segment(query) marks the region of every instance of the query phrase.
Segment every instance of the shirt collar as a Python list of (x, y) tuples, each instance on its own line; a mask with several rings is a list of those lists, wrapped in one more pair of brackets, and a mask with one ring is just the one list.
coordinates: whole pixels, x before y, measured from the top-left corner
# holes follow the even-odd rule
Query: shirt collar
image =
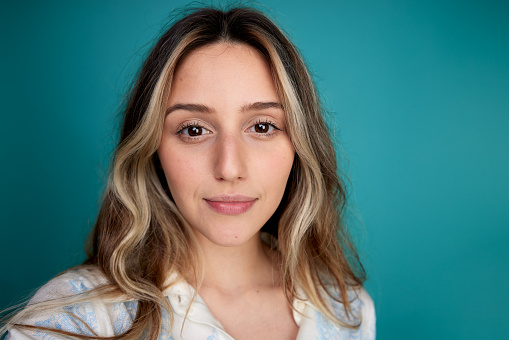
[[(172, 274), (167, 282), (171, 285), (162, 292), (168, 299), (174, 312), (181, 317), (187, 317), (191, 320), (205, 323), (220, 329), (224, 330), (224, 328), (212, 314), (202, 298), (196, 293), (195, 289), (182, 278), (179, 278), (177, 274)], [(301, 325), (303, 318), (309, 318), (311, 311), (309, 308), (317, 309), (311, 303), (302, 289), (297, 288), (296, 295), (300, 298), (294, 298), (293, 303), (293, 316), (296, 323), (299, 327)]]

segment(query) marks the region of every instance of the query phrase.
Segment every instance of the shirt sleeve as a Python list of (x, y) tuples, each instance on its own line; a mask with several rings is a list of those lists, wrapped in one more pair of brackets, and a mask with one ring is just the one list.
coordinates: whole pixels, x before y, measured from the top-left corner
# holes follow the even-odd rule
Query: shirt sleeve
[(376, 336), (376, 316), (374, 304), (372, 299), (368, 293), (363, 289), (359, 293), (359, 298), (361, 302), (361, 306), (362, 321), (360, 331), (363, 340), (375, 340)]
[[(43, 327), (85, 336), (89, 335), (110, 336), (123, 333), (129, 328), (136, 313), (136, 306), (127, 302), (106, 304), (101, 300), (96, 298), (80, 302), (68, 304), (61, 304), (56, 307), (44, 308), (39, 311), (25, 315), (19, 323), (39, 327)], [(88, 292), (106, 281), (85, 270), (74, 270), (61, 275), (50, 281), (39, 290), (30, 301), (28, 305), (33, 305), (37, 303), (59, 299)], [(62, 339), (69, 339), (69, 337), (59, 333), (42, 330), (19, 327), (14, 327), (9, 330), (6, 340), (29, 339), (41, 339), (45, 340)]]

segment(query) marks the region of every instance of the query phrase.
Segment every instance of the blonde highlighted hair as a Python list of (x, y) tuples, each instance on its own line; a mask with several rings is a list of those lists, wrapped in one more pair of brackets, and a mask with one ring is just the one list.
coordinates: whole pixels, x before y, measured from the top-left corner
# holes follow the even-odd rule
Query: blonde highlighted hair
[[(292, 170), (282, 202), (274, 215), (263, 228), (277, 237), (282, 261), (283, 286), (290, 302), (297, 294), (297, 286), (328, 319), (344, 325), (343, 321), (336, 318), (325, 298), (324, 294), (344, 305), (347, 312), (351, 311), (347, 293), (349, 287), (362, 286), (365, 274), (356, 251), (344, 226), (345, 190), (337, 170), (336, 155), (313, 82), (299, 52), (277, 25), (260, 12), (250, 8), (235, 8), (225, 11), (209, 8), (191, 11), (174, 23), (159, 39), (145, 62), (131, 91), (126, 104), (120, 140), (115, 152), (111, 174), (100, 211), (91, 236), (88, 257), (83, 265), (98, 267), (110, 283), (90, 293), (101, 296), (124, 296), (138, 301), (137, 315), (130, 329), (118, 338), (136, 339), (142, 336), (156, 340), (161, 330), (163, 308), (172, 316), (171, 307), (163, 294), (169, 273), (182, 274), (192, 267), (197, 283), (200, 277), (200, 253), (192, 232), (173, 202), (156, 153), (161, 138), (163, 123), (173, 76), (180, 61), (197, 48), (219, 42), (251, 45), (267, 59), (286, 116), (287, 130), (296, 153)], [(10, 321), (11, 326), (17, 322), (15, 318)], [(34, 305), (26, 308), (41, 308)]]

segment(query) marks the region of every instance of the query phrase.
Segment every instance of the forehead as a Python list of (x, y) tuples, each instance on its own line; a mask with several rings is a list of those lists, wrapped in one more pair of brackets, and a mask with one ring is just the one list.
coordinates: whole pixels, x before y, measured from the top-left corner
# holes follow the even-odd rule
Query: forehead
[(176, 68), (173, 78), (169, 98), (169, 105), (179, 102), (193, 102), (210, 101), (214, 99), (221, 99), (224, 103), (233, 100), (242, 101), (246, 104), (253, 101), (279, 101), (277, 92), (270, 68), (264, 56), (256, 49), (246, 44), (234, 43), (216, 43), (199, 48), (182, 59)]

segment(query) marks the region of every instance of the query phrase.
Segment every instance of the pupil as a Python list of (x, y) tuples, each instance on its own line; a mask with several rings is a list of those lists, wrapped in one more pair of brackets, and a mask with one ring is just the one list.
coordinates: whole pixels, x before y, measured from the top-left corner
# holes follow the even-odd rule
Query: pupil
[(203, 128), (199, 127), (194, 126), (196, 127), (191, 127), (188, 132), (190, 136), (198, 136), (202, 134), (202, 129)]
[(259, 133), (266, 133), (268, 130), (268, 124), (257, 124), (255, 127), (255, 131)]

